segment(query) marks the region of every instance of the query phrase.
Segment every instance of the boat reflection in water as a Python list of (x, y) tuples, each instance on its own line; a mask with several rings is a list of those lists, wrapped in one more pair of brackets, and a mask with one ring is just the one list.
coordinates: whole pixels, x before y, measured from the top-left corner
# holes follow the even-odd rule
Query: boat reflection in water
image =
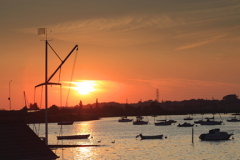
[(229, 138), (233, 135), (235, 134), (231, 133), (230, 134), (226, 132), (220, 132), (220, 129), (218, 128), (210, 130), (209, 129), (209, 133), (205, 133), (200, 135), (199, 138), (202, 140), (229, 140)]

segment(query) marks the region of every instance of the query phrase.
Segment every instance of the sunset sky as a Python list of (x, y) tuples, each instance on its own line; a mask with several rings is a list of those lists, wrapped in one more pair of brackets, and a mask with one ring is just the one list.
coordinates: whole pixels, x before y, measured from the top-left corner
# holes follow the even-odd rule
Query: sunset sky
[[(48, 106), (55, 104), (73, 106), (78, 104), (81, 99), (84, 104), (95, 103), (97, 98), (99, 102), (112, 102), (127, 103), (137, 103), (138, 101), (155, 100), (157, 87), (159, 91), (159, 101), (165, 100), (177, 101), (202, 98), (207, 99), (219, 99), (228, 94), (236, 94), (240, 96), (240, 1), (234, 0), (222, 1), (218, 0), (206, 1), (174, 0), (169, 1), (137, 0), (90, 0), (86, 1), (78, 0), (49, 0), (23, 0), (19, 1), (13, 0), (0, 0), (0, 81), (0, 109), (10, 110), (9, 99), (9, 83), (11, 98), (11, 108), (15, 110), (23, 108), (25, 104), (23, 91), (25, 92), (28, 104), (36, 102), (40, 107), (44, 109), (44, 96), (41, 105), (41, 87), (37, 88), (34, 96), (34, 87), (45, 81), (45, 50), (44, 35), (37, 35), (37, 28), (47, 28), (49, 43), (61, 58), (65, 58), (75, 45), (79, 45), (79, 51), (73, 53), (63, 66), (61, 71), (62, 95), (62, 104), (60, 100), (60, 86), (49, 86), (49, 101)], [(49, 48), (49, 63), (48, 76), (52, 74), (61, 62)], [(90, 83), (90, 92), (84, 95), (80, 94), (81, 82), (85, 81)], [(76, 62), (71, 87), (70, 82), (75, 58)], [(59, 82), (59, 73), (57, 73), (51, 82)], [(70, 93), (67, 101), (68, 90)]]

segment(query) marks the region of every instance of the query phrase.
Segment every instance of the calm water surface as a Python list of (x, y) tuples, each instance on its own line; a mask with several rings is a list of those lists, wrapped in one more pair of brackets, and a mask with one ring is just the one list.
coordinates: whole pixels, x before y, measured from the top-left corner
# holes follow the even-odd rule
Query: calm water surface
[[(89, 159), (96, 160), (107, 159), (105, 160), (114, 159), (157, 159), (188, 160), (193, 159), (197, 160), (210, 159), (216, 159), (233, 160), (240, 159), (240, 153), (239, 149), (240, 145), (240, 122), (227, 122), (231, 115), (221, 115), (221, 117), (215, 114), (215, 120), (219, 120), (223, 119), (224, 123), (223, 125), (209, 126), (204, 126), (198, 125), (194, 127), (194, 145), (192, 142), (192, 128), (181, 127), (177, 127), (177, 124), (185, 122), (183, 118), (187, 116), (172, 116), (167, 118), (177, 120), (176, 125), (166, 126), (154, 126), (154, 118), (149, 116), (144, 118), (144, 120), (150, 120), (150, 125), (134, 125), (130, 122), (126, 123), (119, 123), (118, 121), (119, 117), (107, 118), (102, 118), (101, 120), (84, 122), (75, 122), (74, 125), (68, 126), (63, 126), (63, 135), (86, 134), (91, 134), (92, 138), (85, 140), (57, 140), (56, 136), (58, 136), (60, 132), (60, 127), (55, 123), (49, 124), (49, 144), (93, 144), (102, 145), (99, 147), (84, 147), (60, 149), (52, 150), (60, 157), (59, 160), (66, 160)], [(198, 138), (200, 134), (205, 133), (214, 128), (219, 128), (224, 131), (233, 131), (234, 135), (234, 139), (223, 141), (202, 141)], [(163, 134), (166, 138), (155, 140), (141, 140), (134, 138), (141, 133), (144, 135), (154, 135)], [(45, 125), (40, 124), (40, 136), (44, 136), (45, 132), (44, 129)], [(187, 121), (191, 123), (195, 120), (201, 119), (202, 115), (195, 115), (193, 120)], [(155, 119), (164, 119), (164, 116), (159, 116)], [(210, 117), (213, 115), (204, 115), (204, 117)], [(132, 119), (136, 117), (128, 117)], [(111, 142), (115, 140), (115, 144)]]

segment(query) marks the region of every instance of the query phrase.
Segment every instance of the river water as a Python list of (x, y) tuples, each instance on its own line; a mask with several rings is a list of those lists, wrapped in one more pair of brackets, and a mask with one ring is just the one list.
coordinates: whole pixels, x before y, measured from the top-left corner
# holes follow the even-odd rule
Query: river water
[[(233, 160), (240, 159), (240, 152), (239, 148), (240, 144), (240, 122), (227, 122), (226, 120), (230, 118), (231, 114), (219, 116), (215, 114), (215, 120), (223, 120), (224, 124), (221, 125), (205, 126), (198, 125), (194, 127), (193, 142), (192, 144), (192, 127), (177, 127), (177, 124), (187, 122), (182, 119), (187, 115), (170, 116), (172, 117), (167, 116), (167, 118), (177, 120), (176, 124), (169, 126), (154, 126), (154, 117), (149, 116), (144, 118), (144, 120), (149, 120), (150, 124), (146, 125), (133, 125), (132, 122), (124, 123), (119, 123), (118, 121), (119, 117), (103, 118), (99, 120), (83, 122), (74, 122), (74, 124), (69, 126), (63, 126), (62, 131), (62, 135), (89, 134), (92, 136), (88, 139), (82, 140), (57, 140), (56, 136), (58, 136), (60, 132), (60, 126), (55, 123), (49, 124), (49, 144), (65, 144), (102, 145), (99, 147), (88, 147), (66, 148), (62, 149), (60, 148), (52, 150), (60, 157), (59, 160), (76, 160), (80, 159), (103, 160), (119, 159), (123, 160), (134, 159), (150, 159), (155, 160), (155, 159), (178, 160), (190, 160), (216, 159)], [(220, 130), (234, 133), (233, 139), (222, 141), (202, 141), (198, 138), (201, 133), (208, 133), (209, 129), (220, 128)], [(144, 135), (155, 135), (164, 134), (164, 139), (148, 140), (144, 140), (136, 139), (136, 136), (141, 133)], [(40, 136), (44, 136), (45, 132), (44, 130), (45, 124), (40, 124)], [(193, 115), (194, 120), (186, 121), (191, 123), (195, 120), (201, 119), (202, 115)], [(165, 116), (159, 116), (155, 119), (165, 119)], [(212, 117), (212, 115), (205, 115), (203, 117)], [(131, 119), (136, 117), (127, 117)], [(115, 139), (115, 143), (111, 143), (114, 141)]]

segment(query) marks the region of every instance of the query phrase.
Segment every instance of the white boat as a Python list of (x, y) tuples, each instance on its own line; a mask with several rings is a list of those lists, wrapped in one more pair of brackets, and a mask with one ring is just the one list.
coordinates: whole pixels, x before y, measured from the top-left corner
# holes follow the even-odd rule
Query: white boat
[(147, 136), (143, 136), (142, 134), (140, 134), (136, 136), (136, 138), (140, 137), (142, 139), (162, 139), (163, 135), (164, 134), (160, 135)]
[(178, 124), (178, 127), (191, 127), (195, 125), (190, 123), (185, 122), (182, 124)]
[(122, 116), (124, 117), (120, 117), (122, 118), (117, 121), (119, 122), (132, 122), (134, 120), (132, 119), (128, 119), (127, 116)]
[(218, 128), (214, 129), (209, 130), (209, 133), (205, 133), (200, 135), (199, 138), (202, 140), (227, 140), (233, 135), (235, 134), (231, 133), (230, 134), (226, 132), (220, 132), (220, 129)]

